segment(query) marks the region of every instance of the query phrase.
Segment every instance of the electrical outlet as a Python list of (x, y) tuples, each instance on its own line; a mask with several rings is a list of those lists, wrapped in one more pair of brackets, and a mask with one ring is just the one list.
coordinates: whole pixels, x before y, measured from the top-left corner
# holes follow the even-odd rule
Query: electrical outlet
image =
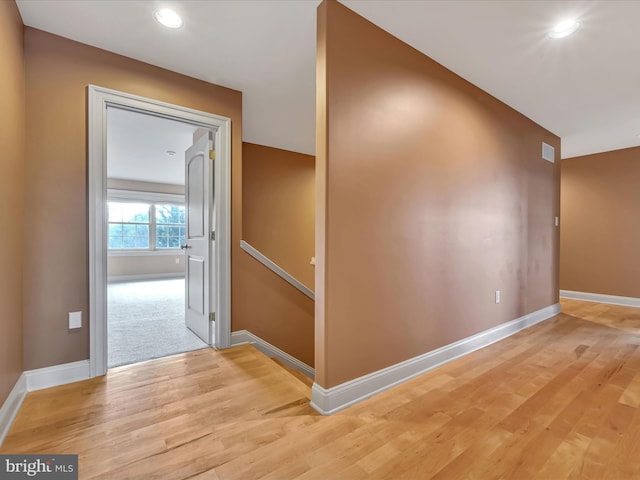
[(495, 303), (498, 304), (500, 303), (501, 299), (501, 292), (499, 291), (495, 291)]
[(180, 263), (180, 258), (178, 257), (175, 258), (175, 263), (178, 264)]
[(557, 216), (555, 216), (555, 225), (556, 227), (559, 226), (559, 217)]
[(81, 328), (82, 326), (82, 313), (83, 312), (80, 311), (76, 312), (69, 312), (68, 317), (68, 321), (69, 329), (74, 329)]

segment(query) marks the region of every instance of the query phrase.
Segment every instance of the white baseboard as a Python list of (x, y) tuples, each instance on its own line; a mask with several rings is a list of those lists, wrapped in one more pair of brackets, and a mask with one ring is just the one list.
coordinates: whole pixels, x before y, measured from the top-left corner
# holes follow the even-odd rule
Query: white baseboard
[(113, 276), (108, 276), (108, 283), (127, 282), (135, 282), (157, 280), (180, 278), (184, 278), (185, 276), (184, 272), (180, 273), (168, 273), (146, 274), (131, 275)]
[(355, 404), (361, 401), (462, 356), (489, 345), (554, 316), (560, 313), (560, 304), (558, 303), (497, 326), (461, 340), (416, 357), (330, 388), (326, 389), (315, 383), (312, 388), (312, 397), (311, 406), (320, 413), (324, 415), (329, 415)]
[(27, 393), (27, 382), (25, 374), (22, 373), (0, 409), (0, 447), (1, 447), (18, 412)]
[(640, 307), (640, 298), (629, 297), (601, 294), (581, 292), (562, 290), (560, 290), (560, 297), (564, 298), (588, 301), (602, 303), (627, 306), (636, 307)]
[(84, 380), (91, 378), (90, 371), (90, 364), (89, 359), (75, 362), (38, 369), (23, 372), (26, 378), (27, 388), (29, 392)]
[(85, 380), (90, 378), (90, 365), (89, 360), (84, 360), (65, 364), (26, 371), (22, 373), (12, 390), (0, 409), (0, 446), (1, 446), (12, 424), (27, 393), (29, 392), (57, 386), (78, 381)]
[(246, 330), (231, 332), (231, 346), (246, 344), (251, 344), (270, 358), (276, 358), (289, 367), (302, 372), (309, 377), (313, 379), (315, 376), (315, 371), (313, 368), (257, 336)]

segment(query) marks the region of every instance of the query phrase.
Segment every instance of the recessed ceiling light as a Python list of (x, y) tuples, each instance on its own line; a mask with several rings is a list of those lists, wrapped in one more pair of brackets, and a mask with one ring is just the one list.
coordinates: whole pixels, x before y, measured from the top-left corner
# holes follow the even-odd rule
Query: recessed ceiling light
[(562, 38), (568, 36), (577, 31), (580, 26), (580, 23), (574, 19), (567, 19), (562, 21), (555, 25), (553, 29), (549, 32), (548, 36), (555, 39)]
[(180, 28), (183, 24), (181, 17), (174, 11), (168, 8), (164, 8), (155, 11), (153, 15), (156, 20), (161, 24), (169, 28), (175, 29)]
[(166, 152), (168, 156), (173, 156), (177, 153), (175, 151), (171, 150), (167, 150)]

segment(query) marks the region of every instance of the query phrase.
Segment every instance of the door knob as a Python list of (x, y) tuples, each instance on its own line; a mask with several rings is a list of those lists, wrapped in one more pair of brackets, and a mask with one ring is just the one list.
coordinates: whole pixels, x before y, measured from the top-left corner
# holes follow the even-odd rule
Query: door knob
[(190, 245), (186, 244), (182, 245), (181, 244), (180, 249), (188, 249), (193, 248)]

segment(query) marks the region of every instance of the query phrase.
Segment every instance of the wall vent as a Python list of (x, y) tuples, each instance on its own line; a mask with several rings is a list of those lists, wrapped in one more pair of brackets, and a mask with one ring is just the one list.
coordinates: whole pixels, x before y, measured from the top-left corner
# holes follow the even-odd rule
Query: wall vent
[(553, 163), (555, 162), (555, 151), (554, 147), (544, 142), (542, 142), (542, 158), (549, 161)]

